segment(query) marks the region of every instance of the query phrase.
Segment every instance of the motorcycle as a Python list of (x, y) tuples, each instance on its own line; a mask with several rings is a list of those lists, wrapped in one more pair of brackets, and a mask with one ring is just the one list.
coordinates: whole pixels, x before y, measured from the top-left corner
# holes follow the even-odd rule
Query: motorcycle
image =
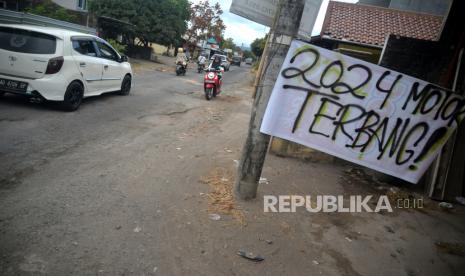
[(177, 76), (181, 75), (185, 76), (187, 69), (187, 63), (183, 62), (178, 62), (176, 65), (176, 74)]
[(212, 69), (206, 69), (205, 72), (206, 72), (204, 78), (204, 91), (206, 99), (207, 100), (211, 100), (212, 98), (217, 96), (221, 91), (222, 79), (219, 74), (224, 72), (224, 68), (220, 68), (220, 70)]

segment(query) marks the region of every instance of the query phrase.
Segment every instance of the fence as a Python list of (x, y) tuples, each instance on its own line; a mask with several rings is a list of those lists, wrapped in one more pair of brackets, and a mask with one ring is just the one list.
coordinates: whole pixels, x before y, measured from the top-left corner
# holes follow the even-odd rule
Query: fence
[(24, 24), (54, 27), (85, 33), (96, 35), (96, 29), (87, 27), (80, 25), (67, 22), (46, 17), (37, 15), (19, 12), (12, 11), (3, 9), (0, 9), (0, 23), (9, 24)]
[(140, 59), (150, 60), (152, 56), (153, 49), (151, 47), (147, 47), (132, 45), (128, 45), (126, 49), (126, 54), (130, 57)]

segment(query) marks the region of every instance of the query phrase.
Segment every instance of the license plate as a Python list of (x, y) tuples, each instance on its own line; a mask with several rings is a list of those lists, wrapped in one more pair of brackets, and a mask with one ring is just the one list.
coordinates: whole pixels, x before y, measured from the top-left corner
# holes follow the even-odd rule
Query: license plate
[(5, 79), (1, 79), (0, 77), (0, 90), (4, 90), (16, 92), (26, 92), (28, 85), (28, 83), (19, 81)]

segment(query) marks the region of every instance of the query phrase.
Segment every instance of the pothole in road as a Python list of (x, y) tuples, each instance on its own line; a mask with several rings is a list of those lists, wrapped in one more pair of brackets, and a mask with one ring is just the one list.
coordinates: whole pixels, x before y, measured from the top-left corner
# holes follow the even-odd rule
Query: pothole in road
[(138, 121), (149, 117), (158, 116), (172, 116), (189, 113), (188, 112), (198, 108), (199, 107), (186, 107), (185, 105), (175, 104), (167, 104), (167, 106), (159, 112), (146, 114), (137, 117)]
[[(157, 125), (157, 127), (167, 126), (181, 128), (185, 131), (188, 130), (189, 136), (206, 135), (207, 131), (217, 128), (220, 123), (224, 120), (225, 111), (217, 107), (196, 106), (188, 107), (182, 105), (174, 107), (165, 106), (160, 112), (146, 114), (136, 117), (138, 121), (144, 124)], [(182, 119), (187, 113), (190, 119)]]
[(36, 171), (34, 167), (30, 166), (17, 171), (6, 176), (2, 178), (0, 178), (0, 190), (3, 190), (10, 189), (22, 183), (22, 180)]
[(169, 111), (158, 113), (155, 115), (159, 115), (170, 116), (180, 114), (184, 114), (196, 108), (197, 107), (191, 107), (193, 108), (188, 108), (180, 110)]
[(241, 100), (240, 98), (235, 96), (224, 94), (220, 94), (220, 96), (218, 98), (219, 101), (230, 102), (237, 102)]
[(187, 92), (175, 90), (168, 90), (169, 93), (172, 93), (184, 96), (188, 95), (197, 94), (203, 93), (200, 91), (187, 91)]
[(26, 119), (24, 118), (0, 118), (0, 122), (18, 122), (23, 121)]

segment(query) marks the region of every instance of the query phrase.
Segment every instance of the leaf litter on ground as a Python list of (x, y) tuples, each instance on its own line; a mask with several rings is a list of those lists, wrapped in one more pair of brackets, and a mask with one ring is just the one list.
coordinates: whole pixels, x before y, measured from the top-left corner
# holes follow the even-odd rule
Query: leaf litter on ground
[(218, 167), (213, 169), (205, 176), (200, 179), (201, 182), (210, 185), (211, 191), (207, 194), (208, 198), (208, 209), (209, 213), (215, 213), (227, 215), (230, 215), (237, 221), (242, 225), (246, 224), (244, 215), (243, 211), (238, 208), (234, 198), (233, 191), (234, 175), (232, 171), (228, 169)]

